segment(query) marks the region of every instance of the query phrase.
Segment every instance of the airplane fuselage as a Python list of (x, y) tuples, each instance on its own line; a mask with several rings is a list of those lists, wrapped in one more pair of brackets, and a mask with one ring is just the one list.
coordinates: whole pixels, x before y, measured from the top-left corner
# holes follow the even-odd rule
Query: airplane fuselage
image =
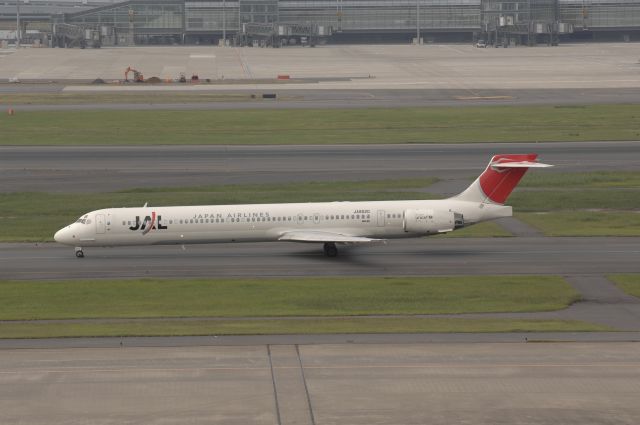
[[(76, 222), (62, 229), (56, 234), (55, 239), (62, 243), (79, 246), (159, 245), (180, 244), (275, 241), (291, 231), (322, 232), (385, 239), (416, 237), (443, 233), (482, 221), (511, 215), (511, 207), (447, 199), (439, 200), (350, 202), (226, 205), (129, 208), (115, 208), (98, 210), (88, 213)], [(464, 222), (455, 223), (456, 213)], [(413, 220), (418, 226), (413, 225), (407, 220)]]
[(388, 239), (419, 237), (445, 233), (480, 222), (513, 215), (511, 207), (504, 205), (506, 199), (528, 169), (550, 166), (536, 162), (537, 154), (494, 155), (483, 173), (463, 192), (449, 199), (433, 200), (260, 204), (193, 206), (118, 208), (97, 210), (84, 215), (74, 223), (58, 231), (54, 237), (57, 242), (75, 246), (77, 257), (84, 257), (82, 247), (99, 246), (193, 244), (236, 242), (284, 241), (308, 243), (323, 243), (326, 256), (334, 257), (337, 253), (336, 244), (364, 244), (384, 242)]

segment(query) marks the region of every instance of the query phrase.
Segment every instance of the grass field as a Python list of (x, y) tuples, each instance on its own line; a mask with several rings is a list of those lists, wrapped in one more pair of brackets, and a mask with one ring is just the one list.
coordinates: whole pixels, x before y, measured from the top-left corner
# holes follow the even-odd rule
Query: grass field
[[(386, 200), (419, 199), (434, 199), (438, 196), (417, 189), (427, 189), (438, 179), (425, 177), (420, 179), (405, 179), (378, 181), (314, 182), (280, 184), (219, 185), (215, 186), (131, 189), (117, 192), (84, 194), (46, 193), (0, 193), (1, 216), (0, 221), (0, 242), (28, 242), (51, 241), (56, 230), (70, 223), (83, 213), (100, 208), (141, 206), (147, 201), (150, 206), (163, 205), (213, 205), (255, 203)], [(640, 172), (576, 173), (538, 173), (529, 173), (509, 199), (517, 217), (551, 236), (638, 236), (640, 231)], [(488, 222), (451, 233), (444, 237), (492, 237), (511, 236), (495, 223)]]
[(528, 172), (519, 185), (518, 188), (538, 188), (575, 189), (588, 188), (592, 189), (603, 188), (632, 188), (636, 189), (640, 188), (640, 172), (634, 171), (601, 171), (585, 173), (566, 173), (560, 172), (548, 173), (538, 171), (529, 173)]
[(562, 309), (579, 299), (579, 295), (559, 276), (478, 276), (474, 277), (412, 277), (374, 278), (368, 277), (328, 278), (178, 280), (77, 280), (56, 282), (46, 281), (0, 281), (0, 320), (21, 320), (99, 318), (221, 317), (336, 316), (366, 315), (544, 311)]
[(505, 142), (542, 141), (637, 140), (640, 136), (639, 118), (640, 105), (594, 105), (574, 107), (529, 106), (445, 107), (379, 109), (257, 110), (211, 110), (169, 111), (147, 110), (132, 111), (102, 110), (48, 111), (18, 112), (15, 116), (0, 115), (0, 145), (109, 145), (182, 144), (317, 144), (408, 143)]
[(250, 94), (225, 93), (212, 93), (158, 92), (137, 92), (79, 93), (4, 93), (0, 94), (0, 104), (7, 105), (70, 105), (101, 104), (174, 104), (239, 101), (238, 102), (252, 101)]
[(640, 298), (640, 274), (617, 274), (608, 276), (618, 287), (628, 294), (636, 297)]
[(444, 318), (381, 318), (377, 319), (347, 318), (348, 319), (257, 320), (183, 321), (142, 321), (118, 323), (0, 323), (0, 338), (42, 338), (65, 337), (98, 337), (208, 335), (302, 334), (345, 333), (410, 333), (483, 332), (566, 332), (611, 331), (608, 327), (577, 321), (543, 320), (468, 319)]
[(118, 192), (82, 194), (36, 193), (21, 192), (17, 193), (0, 193), (0, 242), (31, 241), (51, 241), (56, 230), (74, 221), (80, 215), (92, 210), (113, 207), (126, 207), (141, 206), (147, 201), (150, 206), (185, 205), (213, 205), (257, 203), (332, 201), (349, 200), (354, 201), (367, 200), (422, 199), (432, 199), (434, 195), (422, 192), (415, 192), (410, 190), (428, 187), (437, 180), (432, 178), (377, 181), (310, 183), (235, 185), (225, 185), (185, 188), (134, 189)]
[[(140, 206), (146, 202), (150, 205), (185, 205), (296, 202), (316, 202), (342, 200), (358, 201), (363, 200), (432, 199), (435, 195), (411, 190), (426, 188), (438, 180), (434, 178), (423, 178), (379, 181), (343, 182), (314, 182), (283, 184), (247, 185), (226, 185), (193, 187), (133, 189), (109, 193), (79, 194), (20, 193), (0, 194), (0, 202), (3, 214), (0, 218), (0, 242), (32, 242), (51, 241), (56, 230), (68, 224), (87, 211), (113, 206), (124, 207)], [(503, 237), (512, 235), (493, 223), (483, 223), (449, 234), (444, 237)]]
[(541, 230), (546, 236), (640, 236), (640, 212), (605, 212), (599, 211), (595, 212), (583, 211), (557, 211), (549, 213), (516, 213), (517, 218)]
[(539, 229), (549, 236), (640, 236), (640, 172), (621, 171), (617, 172), (574, 173), (530, 173), (526, 175), (520, 186), (508, 201), (514, 208), (516, 217)]
[[(247, 279), (111, 280), (34, 281), (30, 282), (0, 281), (0, 338), (26, 338), (92, 336), (117, 336), (329, 333), (571, 331), (611, 330), (604, 327), (576, 321), (418, 317), (412, 315), (425, 314), (548, 311), (565, 308), (579, 299), (579, 295), (562, 278), (554, 276), (470, 276), (466, 277), (385, 277)], [(359, 317), (365, 315), (378, 315), (382, 317)]]

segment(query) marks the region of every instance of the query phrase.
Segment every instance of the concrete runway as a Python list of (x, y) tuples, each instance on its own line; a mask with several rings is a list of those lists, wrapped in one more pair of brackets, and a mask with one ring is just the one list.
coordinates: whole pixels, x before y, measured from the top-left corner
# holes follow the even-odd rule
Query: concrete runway
[(0, 192), (27, 191), (66, 192), (99, 192), (141, 187), (193, 186), (200, 185), (313, 181), (386, 179), (434, 176), (447, 180), (459, 180), (452, 190), (463, 187), (483, 170), (492, 155), (498, 153), (539, 153), (542, 161), (556, 165), (545, 172), (585, 172), (599, 170), (639, 170), (640, 142), (522, 143), (488, 143), (466, 144), (303, 146), (108, 146), (86, 147), (66, 146), (46, 147), (0, 146)]
[(112, 248), (85, 248), (85, 259), (76, 259), (72, 248), (53, 243), (37, 244), (0, 244), (0, 279), (132, 278), (137, 277), (232, 277), (371, 275), (445, 275), (520, 274), (595, 275), (611, 273), (640, 273), (640, 238), (629, 237), (567, 238), (433, 238), (390, 241), (388, 245), (373, 247), (342, 247), (338, 259), (324, 257), (321, 246), (278, 242), (189, 246), (184, 250), (177, 246), (124, 247)]
[(0, 350), (0, 423), (25, 425), (82, 423), (107, 424), (309, 424), (522, 424), (600, 425), (607, 423), (635, 425), (640, 414), (640, 345), (636, 343), (466, 343), (367, 345), (356, 344), (302, 345), (260, 345), (201, 347)]
[[(281, 88), (283, 84), (256, 84), (256, 80), (272, 80), (284, 73), (293, 78), (323, 80), (314, 88), (331, 90), (358, 89), (365, 90), (388, 89), (412, 90), (421, 89), (454, 89), (467, 90), (474, 96), (474, 90), (489, 89), (510, 89), (617, 88), (640, 87), (636, 43), (585, 43), (546, 47), (495, 49), (478, 49), (469, 44), (423, 45), (335, 45), (319, 46), (313, 49), (299, 48), (267, 49), (202, 46), (167, 46), (89, 49), (22, 49), (4, 57), (0, 64), (0, 81), (18, 77), (21, 81), (92, 80), (100, 78), (106, 81), (121, 79), (127, 66), (133, 66), (142, 71), (146, 77), (176, 78), (181, 72), (188, 76), (197, 73), (201, 79), (224, 80), (246, 80), (246, 85), (237, 85), (232, 89), (269, 90)], [(110, 85), (102, 85), (101, 90), (111, 90)], [(221, 84), (217, 88), (225, 91), (229, 88)]]

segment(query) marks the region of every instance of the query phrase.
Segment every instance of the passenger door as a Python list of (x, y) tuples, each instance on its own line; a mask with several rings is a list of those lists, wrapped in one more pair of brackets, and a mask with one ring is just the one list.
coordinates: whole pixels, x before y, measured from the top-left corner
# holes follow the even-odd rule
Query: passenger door
[(380, 227), (384, 227), (385, 225), (385, 211), (383, 210), (378, 210), (377, 213), (377, 226)]
[(97, 214), (96, 217), (96, 233), (99, 234), (104, 234), (105, 232), (105, 216), (102, 214)]

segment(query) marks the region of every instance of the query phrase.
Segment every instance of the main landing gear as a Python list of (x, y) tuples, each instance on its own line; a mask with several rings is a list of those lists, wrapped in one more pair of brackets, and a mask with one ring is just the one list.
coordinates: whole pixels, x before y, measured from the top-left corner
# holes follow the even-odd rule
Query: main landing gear
[(80, 247), (76, 247), (75, 250), (75, 254), (77, 258), (84, 258), (84, 254), (82, 248)]
[(325, 243), (324, 244), (324, 252), (327, 257), (336, 257), (338, 253), (338, 251), (335, 243), (329, 242)]

